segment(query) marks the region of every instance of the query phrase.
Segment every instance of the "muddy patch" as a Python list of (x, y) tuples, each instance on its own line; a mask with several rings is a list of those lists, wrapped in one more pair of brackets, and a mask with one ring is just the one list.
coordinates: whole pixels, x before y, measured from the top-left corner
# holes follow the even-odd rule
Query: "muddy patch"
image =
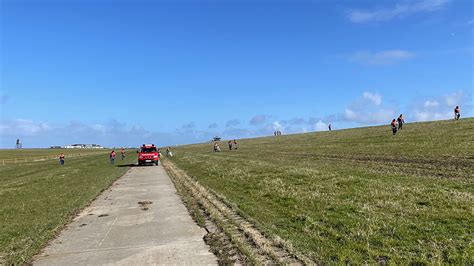
[(149, 209), (149, 205), (150, 205), (154, 202), (150, 201), (139, 201), (138, 203), (140, 207), (141, 210), (146, 211)]

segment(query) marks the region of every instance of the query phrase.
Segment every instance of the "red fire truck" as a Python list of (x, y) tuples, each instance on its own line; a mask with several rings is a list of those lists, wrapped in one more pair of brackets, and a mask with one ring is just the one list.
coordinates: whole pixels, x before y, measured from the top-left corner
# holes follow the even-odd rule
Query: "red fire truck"
[(138, 165), (153, 164), (158, 165), (159, 159), (158, 151), (154, 144), (143, 144), (143, 145), (138, 152)]

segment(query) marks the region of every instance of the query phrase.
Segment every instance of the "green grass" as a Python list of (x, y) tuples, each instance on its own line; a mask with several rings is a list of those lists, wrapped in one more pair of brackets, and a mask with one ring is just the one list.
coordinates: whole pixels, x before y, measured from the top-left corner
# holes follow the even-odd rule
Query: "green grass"
[(59, 157), (59, 153), (64, 153), (66, 157), (70, 155), (87, 154), (97, 154), (111, 152), (107, 149), (0, 149), (0, 164), (3, 159), (10, 161), (13, 159), (17, 158), (18, 160), (26, 158), (28, 159), (37, 158), (48, 156), (54, 156)]
[[(474, 118), (459, 121), (444, 121), (407, 124), (399, 134), (392, 136), (390, 127), (386, 126), (241, 140), (237, 151), (212, 153), (212, 143), (176, 147), (173, 162), (208, 187), (224, 197), (262, 230), (279, 236), (316, 262), (345, 263), (443, 263), (474, 264), (474, 231)], [(221, 148), (226, 148), (225, 142), (221, 142)]]
[[(29, 261), (34, 254), (49, 240), (53, 238), (58, 229), (71, 220), (76, 212), (85, 206), (103, 190), (127, 171), (129, 167), (116, 167), (121, 164), (128, 164), (136, 162), (136, 156), (133, 151), (129, 151), (126, 160), (122, 161), (118, 158), (115, 166), (110, 164), (108, 160), (108, 154), (92, 155), (82, 157), (66, 158), (66, 164), (62, 167), (56, 160), (0, 166), (0, 264), (18, 264)], [(34, 150), (34, 155), (49, 153), (51, 150)], [(31, 150), (24, 150), (23, 153), (26, 157), (31, 155)], [(10, 153), (10, 157), (18, 154)], [(6, 151), (1, 151), (5, 157)]]

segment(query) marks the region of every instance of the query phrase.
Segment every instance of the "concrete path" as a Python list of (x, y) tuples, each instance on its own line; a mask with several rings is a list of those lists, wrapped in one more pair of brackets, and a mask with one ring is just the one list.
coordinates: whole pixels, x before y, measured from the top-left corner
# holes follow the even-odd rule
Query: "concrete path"
[(195, 224), (177, 194), (173, 184), (164, 170), (161, 166), (146, 166), (144, 167), (134, 167), (79, 215), (35, 260), (33, 264), (42, 265), (70, 265), (74, 264), (89, 265), (120, 264), (124, 265), (177, 264), (217, 264), (217, 260), (202, 239), (206, 231)]

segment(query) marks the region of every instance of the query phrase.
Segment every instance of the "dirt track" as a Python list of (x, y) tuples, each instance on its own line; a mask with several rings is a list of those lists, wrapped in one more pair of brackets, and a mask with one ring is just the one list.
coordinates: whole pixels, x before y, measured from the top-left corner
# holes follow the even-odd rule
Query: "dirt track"
[(208, 219), (222, 231), (229, 238), (235, 248), (244, 255), (244, 260), (249, 260), (248, 262), (260, 264), (271, 264), (275, 263), (292, 264), (313, 264), (315, 263), (303, 255), (299, 254), (281, 239), (267, 235), (260, 231), (250, 222), (241, 216), (235, 208), (226, 203), (225, 200), (219, 197), (188, 176), (185, 172), (178, 168), (171, 161), (165, 161), (164, 166), (170, 175), (178, 190), (193, 198), (206, 214)]

